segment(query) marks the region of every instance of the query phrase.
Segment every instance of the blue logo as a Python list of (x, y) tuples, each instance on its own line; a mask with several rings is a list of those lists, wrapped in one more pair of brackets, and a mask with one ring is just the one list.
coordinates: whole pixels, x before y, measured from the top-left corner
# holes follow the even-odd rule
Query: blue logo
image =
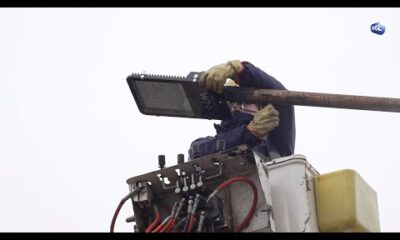
[(384, 34), (385, 30), (385, 26), (380, 24), (379, 22), (372, 24), (371, 27), (371, 32), (373, 32), (373, 33), (381, 35)]

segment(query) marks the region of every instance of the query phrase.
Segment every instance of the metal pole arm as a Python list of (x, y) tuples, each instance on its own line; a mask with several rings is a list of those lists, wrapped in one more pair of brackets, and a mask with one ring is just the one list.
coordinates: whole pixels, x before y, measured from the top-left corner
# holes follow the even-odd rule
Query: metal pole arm
[(365, 110), (393, 112), (400, 112), (400, 98), (389, 98), (365, 96), (347, 95), (322, 93), (306, 92), (301, 92), (285, 90), (263, 89), (259, 89), (239, 87), (225, 87), (223, 91), (226, 100), (233, 102), (253, 103), (267, 105), (265, 104), (293, 105), (322, 107), (339, 108)]

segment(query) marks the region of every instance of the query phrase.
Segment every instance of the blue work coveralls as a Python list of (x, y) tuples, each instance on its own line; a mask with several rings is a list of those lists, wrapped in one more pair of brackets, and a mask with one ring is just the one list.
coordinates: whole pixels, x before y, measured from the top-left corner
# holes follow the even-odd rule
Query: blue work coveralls
[[(233, 119), (229, 120), (223, 120), (220, 125), (214, 124), (217, 134), (213, 137), (210, 136), (199, 138), (192, 142), (189, 151), (189, 160), (193, 159), (193, 146), (197, 144), (200, 156), (201, 157), (217, 152), (217, 141), (220, 140), (224, 141), (225, 149), (232, 148), (241, 144), (247, 144), (255, 151), (271, 158), (271, 151), (276, 152), (281, 156), (288, 156), (294, 154), (295, 142), (295, 120), (294, 107), (289, 105), (273, 105), (279, 112), (280, 121), (278, 126), (269, 133), (267, 139), (261, 140), (251, 133), (246, 127), (253, 119), (252, 115), (242, 112), (233, 112)], [(244, 69), (239, 75), (237, 79), (232, 79), (242, 87), (250, 87), (264, 89), (269, 89), (286, 90), (282, 83), (277, 80), (249, 62), (242, 62)]]

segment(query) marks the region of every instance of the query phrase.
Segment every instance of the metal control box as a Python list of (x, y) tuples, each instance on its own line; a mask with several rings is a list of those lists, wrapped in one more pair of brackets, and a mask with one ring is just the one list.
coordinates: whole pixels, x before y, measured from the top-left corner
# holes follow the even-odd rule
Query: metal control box
[[(313, 177), (320, 175), (307, 161), (303, 155), (294, 155), (268, 161), (243, 144), (238, 147), (152, 172), (131, 178), (127, 180), (131, 191), (139, 191), (132, 199), (136, 220), (136, 232), (143, 232), (154, 217), (154, 210), (149, 206), (156, 204), (171, 207), (180, 200), (187, 201), (197, 194), (201, 194), (204, 200), (211, 195), (220, 185), (238, 177), (243, 177), (254, 183), (257, 193), (258, 200), (254, 208), (254, 213), (246, 225), (241, 231), (246, 232), (318, 232), (313, 184)], [(200, 231), (225, 232), (232, 231), (243, 222), (252, 207), (253, 193), (251, 188), (242, 183), (234, 183), (216, 194), (220, 207), (209, 211), (208, 215), (210, 223)], [(160, 211), (161, 219), (168, 219), (168, 211)], [(171, 232), (177, 232), (184, 231), (185, 227), (171, 228)], [(182, 210), (180, 217), (183, 223), (186, 210)], [(219, 216), (210, 217), (217, 210)]]

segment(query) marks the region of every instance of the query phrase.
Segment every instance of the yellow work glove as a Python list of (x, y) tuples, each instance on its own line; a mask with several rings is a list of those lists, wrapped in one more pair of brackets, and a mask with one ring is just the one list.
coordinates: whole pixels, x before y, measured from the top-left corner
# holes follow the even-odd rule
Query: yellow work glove
[(260, 138), (262, 138), (266, 136), (269, 132), (279, 125), (279, 112), (270, 104), (269, 104), (257, 112), (254, 116), (252, 121), (247, 125), (247, 129), (251, 132), (256, 136)]
[(201, 87), (205, 87), (210, 90), (214, 91), (218, 93), (222, 93), (223, 87), (228, 77), (229, 78), (233, 78), (243, 70), (243, 66), (240, 60), (231, 60), (226, 63), (217, 65), (211, 68), (201, 75), (199, 83)]

